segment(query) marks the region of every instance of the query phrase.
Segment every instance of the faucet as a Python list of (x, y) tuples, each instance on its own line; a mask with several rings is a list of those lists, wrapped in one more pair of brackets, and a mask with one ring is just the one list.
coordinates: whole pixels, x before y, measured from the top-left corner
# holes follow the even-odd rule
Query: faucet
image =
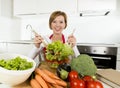
[[(28, 24), (27, 26), (26, 24), (26, 29), (33, 30), (32, 25)], [(32, 34), (32, 30), (31, 33), (31, 40), (33, 40)]]
[(26, 28), (27, 30), (30, 26), (30, 29), (32, 29), (32, 27), (29, 23), (27, 26), (26, 24)]

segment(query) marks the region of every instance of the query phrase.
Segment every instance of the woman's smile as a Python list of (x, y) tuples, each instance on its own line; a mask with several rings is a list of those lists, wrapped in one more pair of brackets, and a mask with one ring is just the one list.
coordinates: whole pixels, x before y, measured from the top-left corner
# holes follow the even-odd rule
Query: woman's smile
[(54, 32), (55, 33), (61, 33), (65, 27), (65, 23), (64, 18), (63, 16), (59, 16), (55, 18), (55, 21), (54, 19), (51, 25), (52, 29)]

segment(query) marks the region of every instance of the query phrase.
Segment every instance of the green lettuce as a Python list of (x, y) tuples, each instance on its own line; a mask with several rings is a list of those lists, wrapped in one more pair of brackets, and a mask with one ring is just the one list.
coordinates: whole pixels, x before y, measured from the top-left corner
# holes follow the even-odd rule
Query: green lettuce
[(62, 43), (61, 41), (57, 41), (53, 42), (49, 44), (48, 45), (46, 48), (46, 59), (52, 61), (53, 60), (60, 61), (65, 59), (69, 57), (67, 56), (73, 55), (74, 54), (73, 50), (70, 45)]
[(6, 59), (1, 59), (0, 62), (0, 67), (2, 67), (9, 70), (25, 70), (29, 69), (33, 67), (33, 62), (29, 62), (24, 58), (22, 58), (18, 56), (18, 57), (13, 58), (5, 60)]

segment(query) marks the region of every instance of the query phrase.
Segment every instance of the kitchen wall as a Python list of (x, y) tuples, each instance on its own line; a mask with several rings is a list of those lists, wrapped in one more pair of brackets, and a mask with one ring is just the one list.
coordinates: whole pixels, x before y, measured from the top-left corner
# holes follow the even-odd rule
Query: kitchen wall
[(16, 40), (20, 39), (20, 30), (18, 30), (20, 27), (19, 23), (20, 25), (20, 21), (18, 20), (14, 20), (9, 18), (1, 17), (0, 18), (0, 40), (14, 40), (18, 39)]
[[(120, 14), (116, 15), (116, 12), (112, 12), (106, 16), (94, 16), (80, 17), (78, 13), (73, 15), (74, 14), (67, 14), (68, 16), (68, 25), (67, 29), (64, 30), (64, 34), (69, 35), (75, 27), (76, 30), (74, 34), (76, 36), (77, 40), (77, 42), (84, 43), (119, 43), (120, 41), (120, 25), (119, 27), (120, 19)], [(25, 40), (29, 40), (34, 37), (34, 36), (29, 29), (26, 29), (26, 25), (31, 24), (33, 28), (34, 29), (42, 35), (44, 35), (52, 33), (53, 32), (49, 29), (48, 22), (50, 14), (46, 15), (36, 16), (30, 16), (19, 18), (17, 18), (13, 17), (13, 3), (12, 5), (13, 0), (0, 0), (0, 36), (0, 40), (18, 40), (20, 39)], [(119, 12), (120, 12), (119, 6), (120, 2), (119, 0), (117, 0), (118, 13)]]
[[(77, 40), (77, 42), (82, 43), (116, 43), (120, 42), (120, 28), (119, 24), (120, 22), (120, 18), (119, 16), (115, 16), (114, 13), (114, 12), (111, 13), (107, 15), (109, 16), (93, 16), (81, 17), (77, 15), (74, 15), (68, 14), (68, 25), (67, 29), (64, 30), (64, 34), (68, 35), (72, 32), (75, 27), (76, 30), (74, 34), (76, 36)], [(34, 36), (33, 35), (31, 36), (32, 33), (31, 32), (29, 29), (27, 31), (26, 26), (27, 24), (31, 24), (35, 30), (41, 34), (42, 35), (50, 34), (51, 33), (51, 29), (50, 31), (48, 24), (49, 15), (47, 16), (40, 17), (24, 18), (22, 20), (22, 34), (21, 39), (32, 39), (30, 38)]]
[(14, 18), (12, 14), (12, 0), (0, 0), (0, 40), (9, 40), (20, 39), (20, 35), (22, 34), (20, 34), (21, 20), (18, 18)]

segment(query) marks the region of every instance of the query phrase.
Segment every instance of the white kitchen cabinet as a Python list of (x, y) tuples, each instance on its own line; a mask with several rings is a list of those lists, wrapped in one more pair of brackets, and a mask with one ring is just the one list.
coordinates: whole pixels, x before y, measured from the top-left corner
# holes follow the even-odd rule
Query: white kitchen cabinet
[(0, 16), (3, 17), (11, 18), (12, 16), (12, 0), (0, 0)]
[(40, 14), (51, 13), (52, 11), (59, 10), (65, 11), (69, 13), (75, 13), (77, 9), (77, 0), (15, 0), (13, 1), (14, 5), (14, 13), (15, 17), (17, 15), (31, 15)]
[(78, 11), (95, 11), (108, 10), (115, 10), (116, 8), (116, 0), (78, 0)]
[(116, 0), (78, 0), (78, 12), (80, 15), (81, 16), (104, 16), (110, 14), (108, 13), (112, 13), (116, 11)]
[(116, 0), (116, 4), (118, 4), (116, 6), (117, 10), (117, 14), (120, 15), (120, 0)]
[(13, 3), (13, 7), (14, 15), (28, 15), (29, 14), (30, 15), (38, 13), (37, 12), (37, 7), (36, 3), (37, 5), (37, 0), (14, 0)]
[(70, 13), (68, 12), (72, 13), (75, 13), (77, 10), (77, 0), (38, 0), (38, 12), (41, 13), (50, 13), (56, 10), (60, 10)]

